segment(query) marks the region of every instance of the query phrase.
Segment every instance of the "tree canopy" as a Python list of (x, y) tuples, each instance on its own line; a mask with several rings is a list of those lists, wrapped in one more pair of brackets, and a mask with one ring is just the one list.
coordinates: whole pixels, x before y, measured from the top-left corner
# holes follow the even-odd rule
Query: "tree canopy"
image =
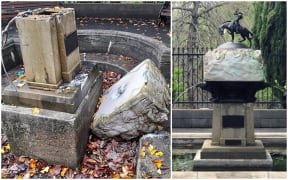
[[(250, 29), (251, 29), (253, 22), (252, 14), (253, 10), (253, 6), (251, 6), (252, 2), (212, 2), (204, 1), (202, 2), (198, 1), (182, 2), (174, 1), (172, 7), (173, 17), (172, 21), (173, 35), (173, 47), (198, 47), (200, 46), (205, 47), (214, 48), (223, 43), (231, 40), (230, 35), (221, 36), (218, 31), (219, 26), (225, 21), (235, 19), (234, 15), (233, 15), (236, 9), (244, 13), (244, 17), (241, 21), (240, 24)], [(235, 41), (238, 38), (237, 35)]]
[(254, 23), (253, 30), (255, 34), (254, 37), (254, 47), (257, 49), (261, 49), (263, 55), (266, 75), (267, 81), (274, 85), (282, 87), (282, 91), (287, 89), (283, 89), (284, 86), (286, 86), (286, 50), (287, 46), (286, 42), (287, 36), (286, 31), (287, 23), (286, 16), (287, 18), (286, 7), (286, 2), (254, 2), (255, 13), (254, 14)]

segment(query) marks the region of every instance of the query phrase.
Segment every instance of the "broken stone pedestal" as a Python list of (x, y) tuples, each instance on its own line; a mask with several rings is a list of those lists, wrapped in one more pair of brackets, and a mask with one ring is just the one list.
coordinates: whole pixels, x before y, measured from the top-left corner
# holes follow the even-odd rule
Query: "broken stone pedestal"
[[(30, 89), (25, 85), (21, 88), (17, 88), (17, 92), (11, 85), (5, 88), (2, 96), (4, 102), (1, 109), (1, 117), (2, 127), (7, 137), (13, 153), (17, 156), (23, 155), (32, 158), (44, 160), (51, 164), (56, 164), (65, 165), (72, 168), (78, 167), (85, 152), (89, 133), (89, 123), (94, 113), (98, 98), (102, 90), (102, 74), (97, 67), (89, 64), (84, 64), (81, 71), (70, 84), (61, 84), (60, 89), (47, 91), (48, 90)], [(35, 113), (31, 110), (35, 107), (38, 107), (40, 111)]]
[(63, 80), (65, 82), (70, 82), (80, 69), (80, 59), (78, 43), (74, 9), (70, 8), (44, 8), (34, 10), (32, 15), (22, 16), (17, 17), (16, 20), (17, 29), (19, 33), (21, 51), (25, 69), (25, 74), (27, 78), (27, 83), (31, 86), (51, 88), (57, 89)]
[(147, 59), (135, 67), (116, 83), (107, 91), (103, 94), (103, 101), (99, 108), (93, 121), (93, 125), (92, 130), (94, 134), (101, 138), (121, 138), (127, 140), (135, 138), (145, 134), (159, 130), (169, 119), (169, 109), (168, 111), (170, 96), (169, 91), (165, 79), (156, 66), (151, 60)]

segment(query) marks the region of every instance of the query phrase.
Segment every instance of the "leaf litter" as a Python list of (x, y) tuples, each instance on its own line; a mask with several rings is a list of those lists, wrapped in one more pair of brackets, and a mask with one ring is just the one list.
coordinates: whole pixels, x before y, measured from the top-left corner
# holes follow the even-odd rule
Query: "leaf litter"
[[(102, 140), (98, 138), (90, 132), (86, 151), (82, 163), (78, 168), (72, 169), (62, 165), (52, 165), (40, 159), (32, 159), (26, 156), (21, 156), (17, 157), (12, 154), (7, 138), (5, 134), (1, 134), (1, 154), (2, 158), (1, 160), (2, 164), (1, 169), (1, 178), (15, 178), (19, 179), (36, 178), (109, 178), (136, 178), (136, 166), (137, 162), (136, 157), (136, 151), (138, 144), (138, 139), (127, 141), (119, 142), (114, 139), (106, 140)], [(106, 90), (120, 79), (121, 75), (111, 71), (103, 72), (103, 89)], [(98, 107), (103, 100), (100, 96)]]

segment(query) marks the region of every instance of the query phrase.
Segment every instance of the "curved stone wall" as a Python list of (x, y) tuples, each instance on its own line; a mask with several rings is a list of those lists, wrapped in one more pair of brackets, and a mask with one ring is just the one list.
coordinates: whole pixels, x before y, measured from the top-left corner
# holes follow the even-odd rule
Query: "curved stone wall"
[(167, 82), (170, 82), (170, 49), (160, 42), (152, 38), (137, 34), (126, 32), (121, 31), (105, 30), (78, 30), (78, 41), (81, 52), (88, 52), (105, 53), (107, 52), (110, 41), (112, 42), (110, 49), (110, 53), (120, 55), (130, 56), (137, 60), (142, 61), (146, 59), (151, 59), (157, 66), (160, 70), (164, 76)]

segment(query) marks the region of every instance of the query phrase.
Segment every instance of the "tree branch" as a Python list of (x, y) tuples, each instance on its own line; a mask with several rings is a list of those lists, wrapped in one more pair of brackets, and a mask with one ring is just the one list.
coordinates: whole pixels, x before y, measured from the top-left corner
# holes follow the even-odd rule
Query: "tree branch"
[(218, 4), (217, 4), (208, 8), (203, 11), (198, 13), (198, 17), (202, 16), (202, 15), (207, 13), (212, 10), (218, 7), (223, 6), (223, 5), (229, 3), (227, 2), (223, 2)]

